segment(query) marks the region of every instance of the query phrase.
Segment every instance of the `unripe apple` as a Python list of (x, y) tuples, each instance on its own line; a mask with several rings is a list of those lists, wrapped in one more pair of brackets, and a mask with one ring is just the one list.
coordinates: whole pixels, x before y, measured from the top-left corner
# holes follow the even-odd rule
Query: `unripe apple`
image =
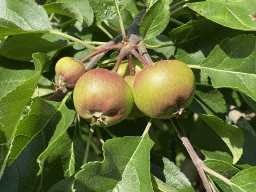
[[(134, 103), (133, 107), (130, 113), (127, 117), (126, 119), (134, 120), (135, 119), (139, 117), (145, 116), (146, 115), (142, 113), (138, 108), (135, 103)], [(136, 75), (132, 76), (125, 76), (124, 79), (133, 90), (133, 85)]]
[(69, 88), (74, 88), (76, 83), (78, 80), (86, 71), (82, 63), (78, 60), (72, 57), (63, 57), (56, 63), (55, 67), (55, 71), (57, 75), (58, 79), (58, 83), (59, 87), (63, 87), (65, 86)]
[[(120, 64), (119, 69), (118, 67), (117, 73), (123, 77), (131, 75), (130, 74), (128, 61), (122, 61)], [(134, 69), (135, 74), (142, 70), (144, 67), (144, 66), (139, 60), (135, 59), (133, 59), (133, 63)]]
[(81, 76), (77, 83), (75, 87), (73, 96), (74, 100), (74, 105), (76, 110), (81, 117), (91, 122), (91, 125), (96, 125), (101, 127), (105, 127), (113, 125), (119, 123), (127, 117), (131, 111), (133, 106), (133, 95), (132, 90), (126, 82), (121, 76), (114, 72), (106, 69), (99, 68), (97, 69), (93, 69), (87, 72)]
[(136, 76), (133, 86), (134, 99), (135, 103), (140, 110), (145, 114), (151, 117), (156, 118), (169, 118), (177, 115), (180, 110), (181, 109), (189, 106), (193, 99), (195, 87), (195, 78), (193, 73), (189, 67), (184, 63), (180, 61), (176, 60), (163, 60), (147, 66), (140, 71)]

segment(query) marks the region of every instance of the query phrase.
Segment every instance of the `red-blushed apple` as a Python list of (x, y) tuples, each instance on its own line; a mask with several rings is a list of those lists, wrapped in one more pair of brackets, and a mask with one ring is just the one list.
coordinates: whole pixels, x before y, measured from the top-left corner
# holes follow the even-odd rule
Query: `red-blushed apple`
[(58, 61), (55, 66), (55, 71), (57, 75), (58, 79), (57, 81), (57, 85), (61, 88), (65, 86), (68, 88), (74, 88), (76, 83), (78, 80), (86, 71), (82, 63), (78, 60), (72, 57), (64, 57), (59, 60)]
[(170, 118), (178, 114), (181, 109), (189, 106), (193, 99), (195, 87), (195, 78), (193, 73), (189, 67), (184, 63), (180, 61), (176, 60), (163, 60), (147, 66), (140, 71), (136, 76), (134, 81), (133, 88), (134, 100), (137, 107), (146, 115), (155, 118)]
[(106, 69), (98, 68), (89, 71), (82, 75), (78, 81), (75, 87), (73, 96), (74, 100), (74, 105), (76, 110), (81, 117), (91, 122), (91, 125), (96, 125), (101, 127), (105, 127), (113, 125), (118, 123), (125, 119), (129, 114), (133, 107), (133, 95), (132, 90), (123, 78), (115, 72)]

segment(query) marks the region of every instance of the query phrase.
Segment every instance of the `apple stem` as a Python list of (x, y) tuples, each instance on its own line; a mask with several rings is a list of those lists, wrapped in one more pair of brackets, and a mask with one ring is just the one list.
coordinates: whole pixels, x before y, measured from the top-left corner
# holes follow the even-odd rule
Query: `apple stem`
[(102, 135), (99, 129), (99, 127), (96, 127), (96, 131), (102, 145), (105, 143)]
[[(127, 38), (126, 40), (135, 46), (140, 42), (141, 42), (142, 38), (140, 34), (139, 27), (141, 19), (145, 13), (147, 9), (146, 5), (137, 15), (133, 21), (132, 24), (127, 27), (125, 31), (126, 33)], [(106, 51), (101, 51), (97, 52), (97, 51), (93, 53), (94, 54), (89, 57), (94, 57), (89, 61), (85, 67), (86, 72), (87, 71), (93, 68), (97, 63), (105, 54), (107, 52), (107, 48)], [(124, 35), (120, 34), (119, 35), (115, 37), (106, 44), (102, 46), (101, 45), (100, 51), (104, 46), (105, 48), (116, 44), (121, 41), (122, 41)], [(88, 58), (83, 58), (85, 59), (81, 60), (82, 64)], [(144, 65), (146, 65), (148, 64), (144, 61), (140, 61), (144, 63)], [(138, 53), (138, 57), (142, 58), (141, 57)], [(98, 46), (96, 49), (99, 50)]]
[(83, 59), (82, 58), (81, 63), (83, 63), (90, 58), (102, 52), (106, 52), (106, 51), (119, 49), (123, 46), (120, 44), (116, 44), (118, 45), (114, 45), (103, 47), (102, 45), (102, 48), (94, 52)]
[(135, 49), (134, 46), (130, 46), (129, 51), (130, 49), (130, 51), (137, 59), (141, 61), (144, 66), (147, 66), (148, 64), (140, 55)]
[[(85, 67), (86, 72), (87, 71), (93, 68), (97, 63), (105, 54), (107, 52), (103, 52), (101, 53), (100, 53), (96, 55), (89, 61)], [(119, 34), (119, 35), (115, 37), (106, 44), (101, 46), (101, 47), (105, 47), (110, 46), (116, 44), (122, 40), (122, 34)]]
[(54, 94), (46, 98), (46, 100), (55, 101), (57, 102), (58, 101), (63, 98), (64, 94), (65, 96), (67, 92), (68, 93), (69, 90), (65, 87), (62, 88), (64, 89), (58, 89), (58, 90), (54, 92)]
[(203, 162), (198, 156), (192, 146), (181, 126), (179, 125), (177, 117), (172, 117), (171, 120), (180, 139), (182, 140), (183, 144), (187, 150), (198, 172), (202, 180), (204, 186), (207, 192), (212, 192), (212, 190), (205, 174), (203, 168), (203, 166), (205, 166)]
[(130, 52), (128, 55), (129, 72), (131, 76), (134, 76), (135, 72), (133, 64), (132, 55)]
[(143, 59), (149, 64), (153, 64), (154, 63), (151, 58), (146, 48), (145, 43), (142, 43), (138, 48), (140, 55), (142, 55)]
[(152, 124), (153, 118), (150, 118), (150, 119), (142, 135), (142, 137), (146, 137), (145, 136), (148, 132)]
[(120, 64), (123, 59), (127, 54), (127, 51), (123, 48), (121, 49), (119, 54), (114, 68), (114, 72), (117, 72), (118, 68), (119, 68)]
[(93, 129), (94, 126), (91, 126), (90, 131), (88, 138), (86, 147), (85, 154), (83, 162), (83, 164), (86, 164), (87, 162), (89, 151), (91, 140), (94, 130), (94, 127)]

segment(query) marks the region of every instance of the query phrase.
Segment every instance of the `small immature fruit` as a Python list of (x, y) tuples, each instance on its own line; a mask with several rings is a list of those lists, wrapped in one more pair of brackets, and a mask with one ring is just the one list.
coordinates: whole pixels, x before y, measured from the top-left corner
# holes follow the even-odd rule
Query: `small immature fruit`
[[(128, 61), (122, 61), (120, 64), (119, 69), (118, 67), (117, 73), (123, 77), (131, 75), (130, 74)], [(134, 69), (135, 74), (142, 70), (144, 67), (144, 66), (139, 60), (135, 59), (133, 59), (133, 63)]]
[(106, 69), (99, 68), (97, 69), (93, 69), (87, 72), (81, 76), (77, 83), (75, 87), (73, 96), (74, 100), (74, 105), (76, 110), (82, 118), (86, 119), (91, 122), (91, 125), (96, 125), (101, 127), (105, 127), (113, 125), (119, 123), (127, 117), (131, 111), (133, 106), (133, 95), (132, 90), (130, 87), (121, 76), (114, 72)]
[(180, 110), (181, 109), (189, 106), (193, 99), (195, 86), (195, 78), (193, 73), (189, 67), (184, 63), (180, 61), (176, 60), (166, 60), (157, 62), (142, 69), (136, 76), (133, 86), (134, 100), (137, 106), (142, 112), (151, 117), (156, 118), (169, 118), (177, 115)]
[[(127, 117), (126, 119), (134, 120), (135, 119), (139, 117), (145, 116), (146, 115), (142, 113), (138, 108), (135, 103), (134, 103), (133, 107), (130, 113)], [(136, 75), (132, 76), (125, 76), (124, 79), (128, 84), (131, 88), (133, 88), (133, 84), (136, 77)]]
[(60, 89), (61, 88), (65, 86), (69, 88), (74, 88), (76, 83), (78, 80), (86, 71), (82, 63), (80, 63), (80, 61), (72, 57), (63, 57), (57, 62), (55, 67), (55, 71), (58, 77), (59, 85)]

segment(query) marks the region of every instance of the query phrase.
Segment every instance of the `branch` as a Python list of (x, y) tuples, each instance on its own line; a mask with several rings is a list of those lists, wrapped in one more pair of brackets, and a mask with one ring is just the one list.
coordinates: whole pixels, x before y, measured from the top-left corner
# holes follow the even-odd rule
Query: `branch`
[(84, 63), (85, 61), (98, 54), (104, 52), (111, 50), (114, 50), (119, 49), (123, 46), (120, 44), (116, 44), (118, 45), (113, 45), (105, 47), (103, 47), (100, 49), (94, 52), (83, 59), (82, 58), (81, 63)]
[[(142, 40), (139, 29), (140, 22), (147, 9), (147, 7), (143, 7), (145, 8), (141, 10), (135, 18), (131, 25), (126, 28), (128, 29), (125, 30), (127, 37), (128, 40), (131, 44), (136, 45)], [(92, 58), (87, 64), (85, 67), (86, 71), (87, 71), (94, 67), (99, 60), (105, 55), (107, 51), (104, 52), (100, 53), (99, 53)], [(119, 34), (119, 35), (115, 37), (110, 41), (106, 44), (100, 47), (106, 47), (111, 46), (120, 42), (120, 40), (121, 42), (123, 37), (122, 34)]]
[(182, 128), (179, 124), (177, 118), (178, 117), (172, 117), (171, 120), (178, 134), (178, 135), (182, 141), (190, 156), (193, 162), (196, 167), (199, 174), (202, 180), (204, 186), (207, 192), (212, 192), (212, 190), (205, 174), (202, 167), (203, 167), (204, 163), (203, 162), (198, 156), (194, 150), (191, 144), (185, 134), (185, 133)]
[(150, 65), (140, 56), (140, 55), (135, 49), (133, 46), (130, 46), (129, 51), (130, 49), (130, 51), (136, 58), (140, 60), (140, 63), (141, 61), (144, 66)]

